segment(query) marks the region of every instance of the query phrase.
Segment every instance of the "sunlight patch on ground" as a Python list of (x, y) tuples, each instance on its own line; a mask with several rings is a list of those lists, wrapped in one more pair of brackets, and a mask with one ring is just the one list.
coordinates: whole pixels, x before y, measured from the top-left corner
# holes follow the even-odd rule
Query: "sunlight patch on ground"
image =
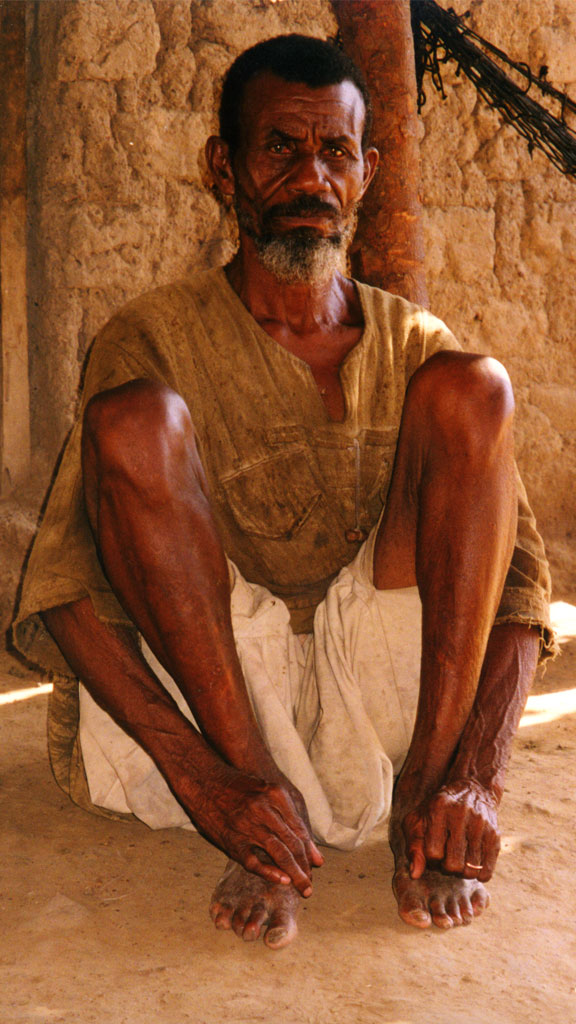
[(40, 684), (34, 687), (10, 691), (6, 693), (0, 694), (0, 705), (5, 705), (29, 699), (34, 697), (51, 693), (53, 689), (53, 684)]
[(517, 834), (515, 835), (509, 834), (502, 836), (501, 845), (501, 854), (512, 853), (519, 849), (526, 838), (526, 835)]
[(553, 627), (557, 633), (559, 642), (563, 644), (576, 636), (576, 606), (567, 602), (558, 601), (552, 603), (550, 607), (551, 619)]
[[(549, 723), (565, 716), (576, 712), (576, 688), (572, 688), (561, 691), (535, 695), (529, 697), (526, 706), (525, 712), (520, 722), (520, 728)], [(560, 644), (566, 643), (576, 638), (576, 605), (561, 601), (557, 601), (551, 604), (551, 620)]]
[(525, 712), (520, 722), (520, 728), (528, 726), (544, 724), (576, 712), (576, 688), (540, 695), (533, 695), (528, 698)]

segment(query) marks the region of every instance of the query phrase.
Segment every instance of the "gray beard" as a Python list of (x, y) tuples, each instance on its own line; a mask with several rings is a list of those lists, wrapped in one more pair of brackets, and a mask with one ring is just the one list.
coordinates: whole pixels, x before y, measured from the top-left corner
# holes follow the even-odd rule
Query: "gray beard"
[(348, 248), (355, 232), (356, 222), (355, 212), (351, 215), (341, 231), (327, 237), (322, 237), (312, 228), (306, 227), (296, 228), (289, 232), (280, 234), (265, 231), (259, 234), (254, 229), (253, 225), (238, 204), (236, 210), (239, 226), (253, 239), (256, 251), (262, 266), (280, 282), (288, 284), (321, 284), (326, 282), (337, 272), (346, 272), (346, 257)]
[(289, 284), (321, 284), (329, 280), (336, 271), (345, 271), (347, 245), (342, 234), (324, 238), (317, 235), (306, 228), (301, 228), (285, 235), (270, 235), (254, 239), (255, 248), (262, 264), (277, 280)]

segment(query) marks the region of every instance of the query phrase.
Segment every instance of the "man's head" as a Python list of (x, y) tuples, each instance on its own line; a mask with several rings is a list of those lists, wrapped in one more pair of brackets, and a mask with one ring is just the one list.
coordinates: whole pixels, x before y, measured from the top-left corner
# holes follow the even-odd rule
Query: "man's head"
[(369, 100), (362, 75), (351, 61), (329, 42), (300, 36), (283, 36), (261, 43), (239, 56), (226, 76), (221, 111), (221, 137), (208, 140), (208, 161), (221, 192), (233, 198), (240, 230), (241, 250), (254, 250), (261, 265), (281, 281), (311, 283), (329, 278), (343, 264), (343, 257), (354, 230), (356, 208), (374, 174), (378, 154), (366, 145), (367, 104)]
[(253, 79), (264, 72), (268, 72), (285, 81), (302, 83), (314, 89), (321, 86), (336, 85), (344, 81), (350, 81), (355, 85), (363, 99), (365, 112), (362, 139), (363, 148), (368, 149), (372, 124), (372, 107), (371, 98), (363, 74), (353, 61), (331, 41), (297, 34), (289, 34), (272, 38), (259, 43), (240, 54), (226, 73), (223, 84), (219, 112), (220, 137), (228, 144), (231, 157), (236, 153), (241, 135), (241, 111), (246, 86)]

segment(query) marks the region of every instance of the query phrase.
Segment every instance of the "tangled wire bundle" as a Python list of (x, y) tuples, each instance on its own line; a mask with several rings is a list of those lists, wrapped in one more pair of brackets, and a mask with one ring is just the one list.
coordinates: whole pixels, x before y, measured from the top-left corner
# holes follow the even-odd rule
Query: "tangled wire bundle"
[[(458, 63), (457, 73), (464, 73), (489, 105), (497, 110), (527, 141), (530, 153), (535, 148), (541, 149), (556, 167), (565, 174), (576, 178), (576, 135), (565, 122), (566, 111), (576, 112), (576, 103), (565, 94), (554, 88), (545, 80), (547, 67), (541, 68), (538, 76), (534, 75), (528, 65), (511, 60), (507, 55), (470, 29), (452, 10), (444, 10), (433, 0), (411, 0), (412, 24), (414, 33), (419, 111), (426, 100), (423, 85), (424, 74), (428, 71), (435, 86), (445, 98), (440, 65), (452, 59)], [(528, 94), (533, 88), (560, 105), (560, 116), (555, 116)], [(525, 89), (516, 84), (485, 51), (491, 53), (525, 80)]]

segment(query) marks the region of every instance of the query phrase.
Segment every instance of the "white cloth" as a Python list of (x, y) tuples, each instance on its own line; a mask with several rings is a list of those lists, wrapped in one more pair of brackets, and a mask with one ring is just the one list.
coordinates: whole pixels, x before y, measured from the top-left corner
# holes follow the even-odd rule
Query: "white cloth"
[[(420, 661), (421, 610), (417, 588), (379, 592), (372, 584), (373, 532), (352, 563), (342, 570), (315, 613), (314, 633), (297, 637), (291, 630), (288, 610), (281, 600), (262, 587), (247, 582), (233, 565), (231, 603), (234, 635), (250, 698), (263, 736), (278, 766), (304, 795), (315, 837), (321, 842), (346, 850), (358, 846), (390, 810), (393, 776), (399, 769), (408, 749), (417, 704)], [(99, 707), (81, 685), (80, 690), (80, 742), (92, 801), (114, 811), (131, 812), (151, 827), (193, 826), (149, 756)], [(144, 644), (146, 658), (189, 720), (191, 713), (177, 686)]]

